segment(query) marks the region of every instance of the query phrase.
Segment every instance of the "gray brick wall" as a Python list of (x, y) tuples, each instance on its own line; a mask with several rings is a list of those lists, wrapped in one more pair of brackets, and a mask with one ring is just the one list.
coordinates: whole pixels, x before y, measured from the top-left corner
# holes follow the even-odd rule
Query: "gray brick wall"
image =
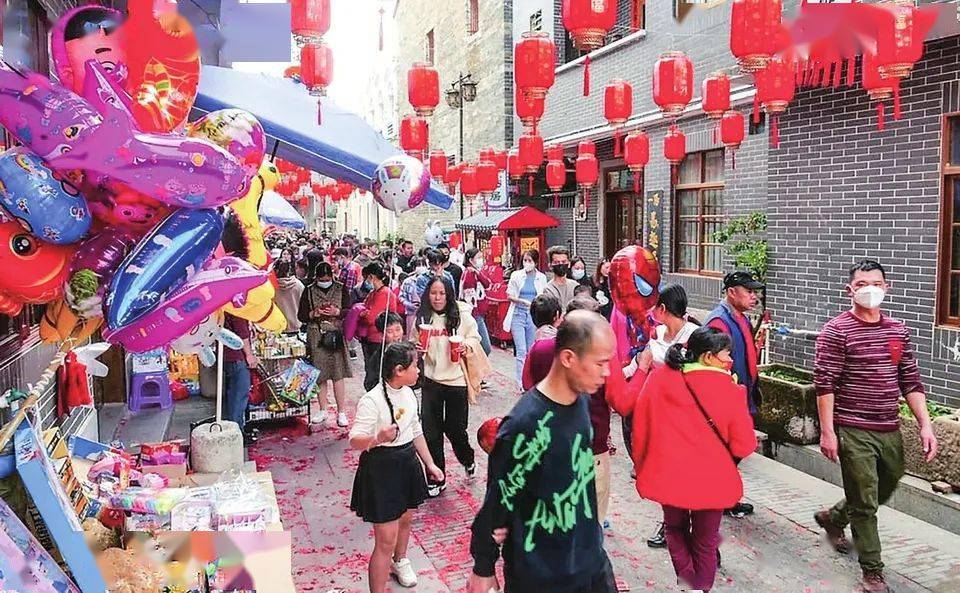
[[(842, 292), (848, 265), (868, 256), (886, 265), (893, 288), (885, 307), (890, 314), (906, 322), (911, 330), (925, 383), (933, 399), (960, 406), (960, 372), (945, 347), (953, 346), (959, 332), (936, 327), (935, 315), (938, 229), (940, 204), (941, 115), (958, 107), (960, 36), (927, 43), (925, 56), (902, 86), (902, 120), (893, 122), (887, 109), (886, 131), (877, 132), (875, 109), (862, 88), (817, 89), (800, 92), (780, 122), (781, 146), (769, 151), (768, 233), (771, 249), (768, 300), (774, 319), (802, 329), (815, 329), (850, 305)], [(814, 342), (778, 337), (772, 341), (773, 358), (809, 368), (814, 357)]]

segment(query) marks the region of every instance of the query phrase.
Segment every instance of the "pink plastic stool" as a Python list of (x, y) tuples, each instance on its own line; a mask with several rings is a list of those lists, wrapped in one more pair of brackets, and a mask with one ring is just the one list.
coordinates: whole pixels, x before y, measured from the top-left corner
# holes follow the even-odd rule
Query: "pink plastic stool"
[(147, 373), (132, 375), (128, 395), (128, 409), (132, 412), (139, 412), (145, 408), (158, 406), (162, 410), (170, 408), (173, 404), (167, 374)]

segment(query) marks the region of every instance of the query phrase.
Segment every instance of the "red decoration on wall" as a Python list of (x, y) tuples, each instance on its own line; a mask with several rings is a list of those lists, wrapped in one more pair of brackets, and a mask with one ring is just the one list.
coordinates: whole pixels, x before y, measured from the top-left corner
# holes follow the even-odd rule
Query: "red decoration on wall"
[(604, 102), (604, 114), (609, 124), (614, 130), (614, 156), (620, 156), (621, 148), (621, 129), (629, 119), (633, 110), (633, 90), (631, 85), (622, 79), (614, 79), (605, 87)]
[(524, 171), (524, 167), (517, 149), (512, 149), (508, 152), (507, 163), (507, 169), (509, 177), (514, 181), (518, 181), (522, 178)]
[(460, 182), (463, 169), (465, 168), (465, 164), (462, 162), (448, 167), (445, 177), (445, 182), (447, 185), (448, 193), (454, 194), (456, 190), (456, 185)]
[(640, 177), (649, 161), (650, 154), (649, 149), (649, 138), (643, 131), (637, 131), (627, 135), (624, 140), (624, 159), (627, 166), (634, 174), (634, 192), (638, 193), (640, 189)]
[(506, 170), (507, 166), (507, 151), (503, 150), (495, 150), (493, 154), (493, 161), (499, 171)]
[(667, 119), (675, 119), (680, 116), (692, 98), (693, 92), (693, 65), (689, 58), (681, 51), (672, 51), (662, 54), (655, 64), (652, 78), (654, 100)]
[(419, 62), (414, 64), (408, 72), (407, 78), (408, 86), (408, 100), (419, 117), (430, 117), (439, 103), (439, 78), (437, 70), (430, 64), (423, 62)]
[(555, 81), (556, 50), (554, 42), (548, 33), (540, 31), (527, 31), (522, 34), (521, 41), (515, 46), (514, 67), (514, 75), (516, 87), (530, 99), (543, 99)]
[(730, 47), (732, 54), (736, 57), (741, 70), (746, 73), (755, 72), (765, 67), (780, 48), (782, 41), (782, 0), (733, 0), (731, 12)]
[(427, 121), (415, 115), (407, 115), (401, 120), (400, 135), (400, 146), (407, 154), (422, 161), (429, 144), (429, 131)]

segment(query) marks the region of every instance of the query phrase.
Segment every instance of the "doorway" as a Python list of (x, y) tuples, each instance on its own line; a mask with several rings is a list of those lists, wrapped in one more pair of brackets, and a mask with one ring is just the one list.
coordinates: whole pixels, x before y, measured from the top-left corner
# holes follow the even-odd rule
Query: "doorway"
[(625, 246), (635, 244), (645, 236), (644, 231), (645, 214), (642, 183), (639, 188), (640, 192), (634, 192), (633, 172), (625, 168), (606, 171), (604, 226), (604, 257), (610, 259), (619, 250)]

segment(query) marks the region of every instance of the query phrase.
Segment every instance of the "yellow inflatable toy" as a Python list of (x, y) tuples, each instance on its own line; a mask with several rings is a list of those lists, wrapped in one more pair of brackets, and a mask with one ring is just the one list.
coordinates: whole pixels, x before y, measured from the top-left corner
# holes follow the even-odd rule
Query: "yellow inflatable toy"
[[(273, 163), (265, 161), (252, 181), (250, 189), (244, 197), (229, 204), (232, 214), (228, 219), (223, 241), (225, 250), (244, 259), (260, 269), (266, 269), (269, 263), (268, 255), (258, 214), (259, 205), (265, 191), (273, 189), (280, 180), (280, 173)], [(252, 322), (267, 331), (280, 332), (286, 328), (287, 321), (281, 310), (274, 305), (275, 287), (272, 282), (267, 282), (247, 292), (245, 303), (239, 307), (229, 304), (223, 307), (223, 311)]]
[(39, 328), (40, 337), (43, 342), (50, 344), (60, 343), (72, 338), (77, 344), (84, 341), (92, 336), (102, 324), (103, 318), (99, 317), (87, 319), (80, 318), (67, 304), (62, 297), (47, 304)]

